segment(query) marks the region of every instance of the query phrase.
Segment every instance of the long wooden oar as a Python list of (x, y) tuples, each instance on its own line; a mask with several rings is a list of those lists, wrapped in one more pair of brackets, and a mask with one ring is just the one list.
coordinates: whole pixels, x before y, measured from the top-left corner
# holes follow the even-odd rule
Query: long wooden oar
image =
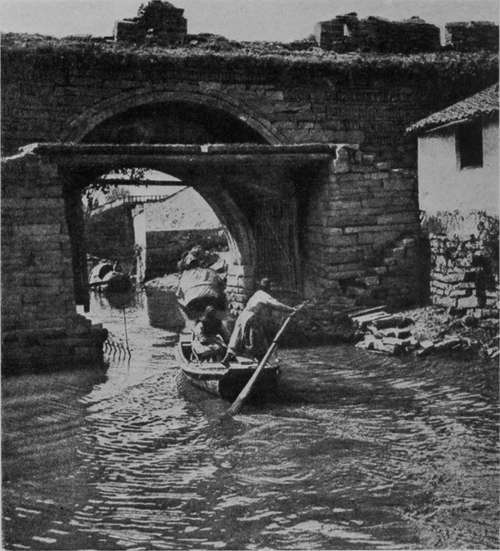
[(260, 374), (276, 347), (279, 339), (292, 318), (305, 304), (305, 302), (298, 307), (288, 316), (275, 336), (269, 348), (250, 379), (227, 411), (227, 415), (235, 415), (239, 412), (245, 401), (249, 396)]

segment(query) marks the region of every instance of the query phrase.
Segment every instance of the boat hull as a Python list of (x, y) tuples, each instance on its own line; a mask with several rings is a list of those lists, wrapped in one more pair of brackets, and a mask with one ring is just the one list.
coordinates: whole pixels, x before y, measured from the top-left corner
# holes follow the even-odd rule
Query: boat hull
[[(199, 362), (189, 361), (186, 357), (186, 352), (189, 348), (189, 344), (185, 341), (178, 344), (178, 356), (180, 361), (183, 380), (208, 393), (222, 398), (229, 401), (234, 401), (248, 382), (258, 366), (257, 362), (246, 360), (231, 363), (228, 368), (218, 362)], [(275, 390), (279, 379), (279, 364), (275, 362), (264, 367), (252, 391), (252, 398), (261, 398)]]

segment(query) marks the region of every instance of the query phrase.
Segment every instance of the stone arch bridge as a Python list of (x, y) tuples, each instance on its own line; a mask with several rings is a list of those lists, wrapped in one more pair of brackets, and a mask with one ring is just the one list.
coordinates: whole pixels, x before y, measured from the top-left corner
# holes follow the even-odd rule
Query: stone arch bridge
[[(269, 273), (295, 295), (362, 304), (416, 301), (418, 293), (415, 240), (419, 231), (415, 162), (416, 146), (403, 132), (408, 125), (440, 107), (484, 87), (496, 79), (496, 65), (488, 58), (478, 57), (475, 64), (484, 70), (454, 80), (435, 57), (426, 61), (435, 77), (430, 86), (428, 74), (397, 56), (381, 70), (376, 57), (354, 69), (348, 62), (308, 60), (273, 56), (256, 61), (251, 55), (215, 55), (186, 50), (182, 63), (168, 49), (158, 57), (111, 50), (106, 45), (24, 44), (11, 37), (2, 48), (2, 286), (3, 361), (12, 368), (94, 361), (100, 357), (103, 333), (76, 312), (76, 305), (87, 303), (80, 191), (103, 174), (117, 168), (146, 167), (170, 173), (201, 193), (230, 232), (235, 259), (228, 281), (231, 300), (241, 304), (253, 287), (255, 278)], [(469, 62), (458, 55), (457, 66)]]

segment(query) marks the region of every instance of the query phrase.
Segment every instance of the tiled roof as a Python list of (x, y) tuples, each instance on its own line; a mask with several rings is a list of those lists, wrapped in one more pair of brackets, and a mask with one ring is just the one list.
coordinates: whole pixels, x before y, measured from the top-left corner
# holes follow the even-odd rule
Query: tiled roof
[(415, 123), (407, 129), (407, 133), (418, 133), (429, 130), (435, 127), (455, 122), (472, 119), (478, 116), (490, 116), (499, 112), (499, 103), (498, 83), (490, 87), (429, 116)]

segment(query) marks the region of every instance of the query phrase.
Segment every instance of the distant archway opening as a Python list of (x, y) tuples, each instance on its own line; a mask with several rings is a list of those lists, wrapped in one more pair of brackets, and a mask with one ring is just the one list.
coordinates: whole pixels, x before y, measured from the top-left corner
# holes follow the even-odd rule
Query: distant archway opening
[[(68, 220), (73, 248), (73, 262), (75, 278), (75, 296), (77, 304), (89, 305), (89, 290), (99, 282), (92, 270), (103, 262), (116, 266), (117, 270), (133, 276), (132, 280), (140, 284), (168, 275), (170, 284), (190, 267), (182, 263), (183, 257), (195, 246), (202, 247), (201, 260), (196, 266), (215, 272), (222, 285), (220, 307), (233, 310), (246, 298), (255, 260), (255, 245), (252, 231), (245, 217), (225, 190), (212, 186), (198, 190), (186, 184), (196, 184), (201, 176), (190, 180), (173, 177), (172, 172), (157, 165), (152, 168), (145, 167), (115, 166), (110, 170), (90, 169), (66, 172)], [(104, 186), (113, 192), (110, 197), (99, 191)], [(194, 304), (194, 312), (204, 305), (202, 300)], [(138, 172), (142, 177), (130, 179), (130, 174)], [(77, 214), (79, 206), (83, 211), (83, 217)], [(95, 193), (87, 193), (90, 188)]]
[[(188, 100), (173, 99), (133, 105), (130, 101), (121, 112), (116, 112), (119, 106), (115, 105), (114, 114), (103, 120), (96, 110), (93, 120), (100, 121), (79, 140), (82, 144), (111, 144), (110, 151), (102, 150), (111, 155), (120, 146), (145, 145), (160, 145), (171, 147), (167, 156), (157, 156), (146, 168), (160, 171), (177, 176), (183, 183), (194, 188), (210, 206), (227, 232), (228, 246), (232, 256), (231, 268), (228, 272), (228, 286), (232, 287), (234, 299), (243, 304), (254, 286), (256, 276), (268, 275), (287, 284), (290, 274), (293, 288), (298, 285), (299, 279), (296, 274), (297, 257), (294, 220), (287, 215), (294, 212), (294, 198), (283, 188), (289, 185), (288, 171), (275, 162), (267, 168), (269, 156), (264, 152), (262, 161), (240, 162), (239, 149), (230, 151), (230, 155), (218, 160), (218, 150), (204, 160), (199, 155), (199, 149), (219, 143), (224, 151), (227, 146), (239, 148), (242, 143), (242, 153), (248, 145), (254, 156), (256, 147), (268, 147), (268, 141), (243, 114), (239, 117), (234, 108), (227, 111), (210, 102), (206, 104)], [(84, 188), (91, 180), (102, 176), (103, 172), (87, 167), (75, 177)], [(290, 206), (285, 212), (287, 224), (274, 227), (272, 218), (283, 217), (282, 207), (285, 197)], [(107, 170), (131, 168), (136, 166), (125, 161), (119, 165), (108, 164)], [(126, 159), (126, 148), (120, 155), (120, 160)], [(268, 266), (272, 266), (273, 274), (266, 274)], [(261, 243), (257, 255), (256, 239)], [(196, 160), (189, 154), (192, 146)], [(178, 147), (179, 155), (174, 154)]]

